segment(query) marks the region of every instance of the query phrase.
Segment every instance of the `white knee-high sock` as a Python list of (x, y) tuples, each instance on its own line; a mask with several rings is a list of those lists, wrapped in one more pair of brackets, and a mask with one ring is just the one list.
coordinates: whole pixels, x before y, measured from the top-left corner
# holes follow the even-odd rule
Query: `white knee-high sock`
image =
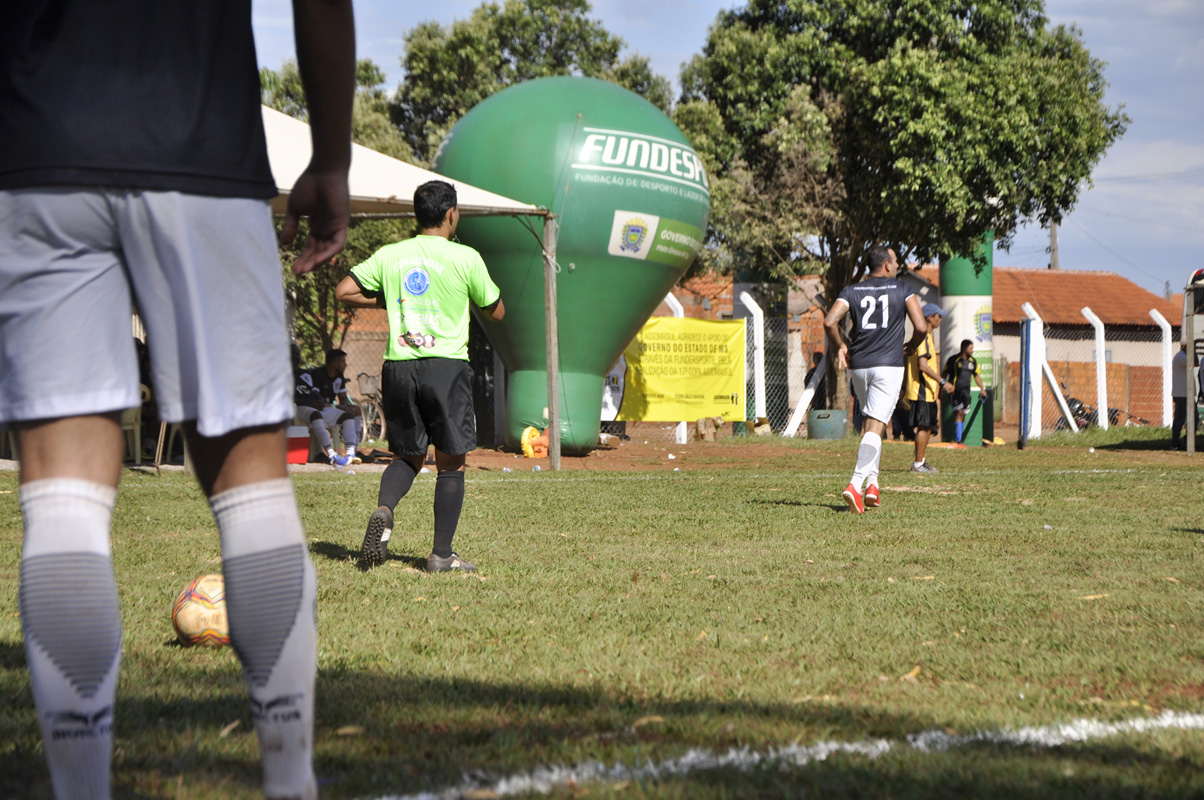
[(113, 709), (121, 657), (120, 610), (111, 559), (109, 531), (116, 494), (115, 488), (79, 479), (47, 479), (27, 483), (19, 489), (25, 533), (22, 553), (19, 604), (32, 686), (55, 796), (61, 800), (106, 800), (110, 797)]
[(857, 455), (856, 467), (851, 480), (857, 491), (861, 492), (868, 479), (872, 477), (876, 483), (882, 441), (880, 435), (872, 432), (866, 432), (861, 439)]
[(285, 478), (237, 487), (213, 497), (210, 502), (221, 534), (227, 610), (232, 644), (242, 663), (261, 751), (265, 795), (269, 798), (317, 798), (317, 787), (312, 765), (314, 688), (316, 673), (316, 582), (290, 480)]

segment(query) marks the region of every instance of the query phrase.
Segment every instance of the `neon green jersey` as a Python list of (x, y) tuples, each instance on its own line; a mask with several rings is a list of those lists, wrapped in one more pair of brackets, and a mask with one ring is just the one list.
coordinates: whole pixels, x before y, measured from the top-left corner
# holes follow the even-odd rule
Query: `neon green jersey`
[(487, 307), (500, 299), (500, 290), (490, 277), (480, 254), (474, 249), (437, 236), (421, 235), (402, 242), (385, 246), (351, 270), (352, 277), (367, 296), (384, 295), (388, 317), (389, 339), (384, 359), (396, 361), (435, 357), (468, 360), (469, 300), (480, 307)]

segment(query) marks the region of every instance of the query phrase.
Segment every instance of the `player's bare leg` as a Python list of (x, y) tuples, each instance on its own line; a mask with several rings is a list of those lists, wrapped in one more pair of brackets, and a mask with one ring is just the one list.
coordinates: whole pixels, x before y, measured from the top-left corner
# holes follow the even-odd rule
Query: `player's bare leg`
[(283, 424), (244, 429), (214, 438), (199, 436), (194, 423), (186, 423), (185, 428), (199, 481), (210, 502), (220, 532), (231, 642), (242, 663), (263, 763), (265, 795), (269, 798), (312, 800), (318, 796), (312, 765), (314, 689), (316, 670), (315, 577), (286, 465), (286, 438)]

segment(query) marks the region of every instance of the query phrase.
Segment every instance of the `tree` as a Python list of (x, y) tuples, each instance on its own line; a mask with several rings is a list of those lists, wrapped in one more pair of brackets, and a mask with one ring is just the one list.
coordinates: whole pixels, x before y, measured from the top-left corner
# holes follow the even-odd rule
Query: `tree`
[[(303, 276), (294, 276), (291, 266), (303, 247), (308, 232), (305, 220), (292, 245), (279, 247), (286, 293), (291, 298), (295, 312), (294, 334), (306, 361), (320, 362), (324, 351), (340, 346), (355, 316), (355, 309), (337, 302), (334, 289), (354, 265), (364, 260), (383, 245), (401, 240), (412, 232), (413, 221), (397, 219), (376, 220), (352, 219), (345, 249), (328, 264)], [(383, 87), (385, 74), (369, 59), (357, 63), (357, 91), (354, 99), (352, 133), (354, 142), (407, 162), (413, 162), (411, 150), (389, 119), (387, 98)], [(296, 62), (288, 60), (279, 71), (260, 69), (263, 103), (303, 121), (308, 119), (305, 96)]]
[[(811, 271), (822, 272), (829, 303), (852, 280), (864, 252), (875, 243), (890, 243), (903, 259), (980, 253), (978, 245), (989, 230), (1006, 249), (1021, 221), (1034, 218), (1046, 225), (1071, 209), (1102, 155), (1124, 132), (1129, 118), (1104, 103), (1103, 63), (1091, 57), (1075, 28), (1049, 27), (1040, 0), (751, 0), (746, 7), (718, 14), (703, 51), (682, 69), (683, 103), (714, 107), (685, 121), (709, 120), (712, 141), (729, 154), (714, 167), (717, 180), (732, 189), (719, 194), (711, 242), (718, 266), (768, 277)], [(753, 232), (732, 229), (749, 213), (758, 224)]]
[(445, 26), (435, 22), (422, 22), (405, 35), (405, 52), (401, 60), (406, 76), (390, 106), (393, 120), (416, 155), (427, 162), (446, 134), (469, 109), (498, 91), (519, 82), (541, 77), (574, 74), (609, 80), (642, 95), (667, 112), (670, 105), (670, 85), (667, 79), (652, 72), (647, 59), (636, 54), (619, 61), (623, 40), (607, 32), (600, 23), (586, 18), (590, 8), (588, 0), (504, 0), (504, 4), (485, 2), (467, 18)]
[[(821, 266), (829, 299), (850, 281), (864, 251), (875, 242), (892, 243), (903, 258), (973, 253), (988, 230), (1006, 247), (1021, 221), (1035, 217), (1045, 224), (1071, 209), (1103, 153), (1124, 132), (1128, 118), (1104, 104), (1103, 63), (1091, 58), (1075, 28), (1048, 27), (1040, 0), (889, 0), (872, 4), (855, 0), (752, 0), (747, 7), (719, 14), (702, 53), (683, 69), (683, 101), (712, 103), (725, 131), (738, 145), (738, 154), (717, 166), (720, 177), (749, 172), (747, 180), (764, 192), (796, 184), (813, 208), (794, 223), (799, 234), (769, 248), (804, 270)], [(742, 264), (755, 273), (768, 269), (762, 262)], [(784, 271), (781, 257), (768, 268), (771, 275)]]

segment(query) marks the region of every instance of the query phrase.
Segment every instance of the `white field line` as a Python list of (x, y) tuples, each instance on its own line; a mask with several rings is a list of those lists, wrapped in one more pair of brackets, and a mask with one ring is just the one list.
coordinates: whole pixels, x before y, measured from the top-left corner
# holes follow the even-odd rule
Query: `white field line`
[(547, 766), (504, 777), (466, 775), (459, 786), (418, 794), (385, 796), (379, 800), (456, 800), (472, 793), (492, 793), (499, 797), (530, 793), (546, 794), (559, 787), (592, 783), (612, 784), (624, 781), (649, 781), (684, 777), (693, 773), (722, 769), (748, 772), (760, 768), (783, 770), (822, 761), (834, 754), (852, 754), (874, 759), (896, 750), (912, 750), (924, 753), (941, 752), (976, 743), (1050, 748), (1128, 733), (1144, 733), (1166, 729), (1204, 730), (1204, 715), (1166, 711), (1158, 716), (1113, 723), (1090, 719), (1080, 719), (1048, 726), (979, 731), (962, 735), (952, 735), (938, 729), (910, 735), (904, 740), (873, 739), (856, 742), (820, 742), (808, 745), (793, 744), (761, 752), (745, 748), (720, 753), (693, 748), (681, 756), (660, 762), (633, 766), (588, 761), (572, 766)]

